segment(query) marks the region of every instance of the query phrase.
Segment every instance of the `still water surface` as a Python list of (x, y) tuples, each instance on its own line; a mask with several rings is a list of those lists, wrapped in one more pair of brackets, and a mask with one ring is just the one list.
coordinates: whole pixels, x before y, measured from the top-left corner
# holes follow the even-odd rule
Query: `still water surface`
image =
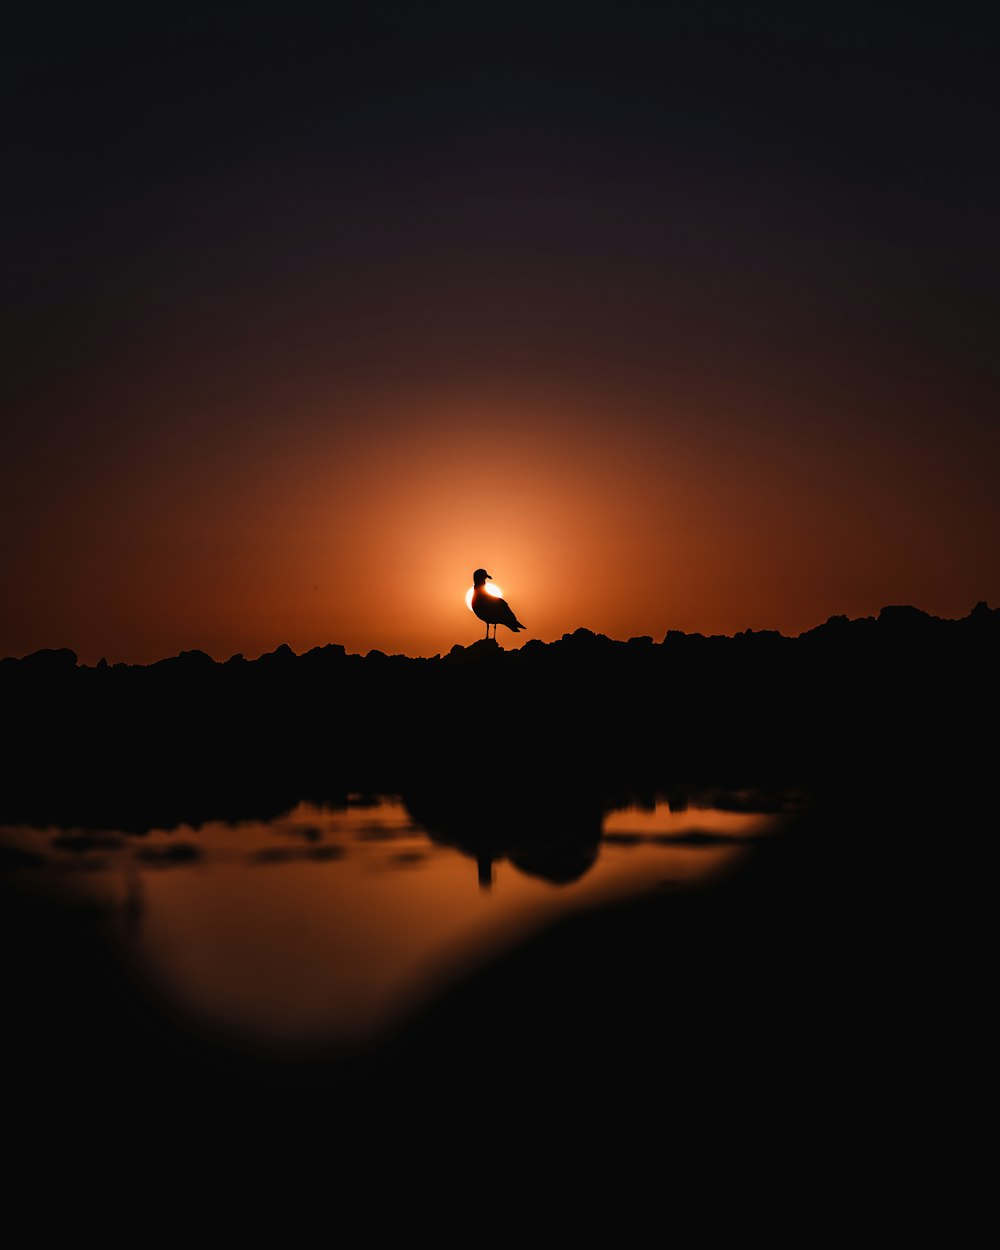
[(493, 849), (486, 861), (437, 837), (395, 796), (356, 796), (336, 805), (302, 802), (275, 819), (183, 825), (138, 835), (115, 831), (0, 826), (0, 843), (34, 857), (13, 871), (25, 878), (45, 877), (98, 903), (141, 987), (190, 1025), (247, 1047), (288, 1048), (318, 1044), (363, 1044), (454, 978), (564, 913), (638, 892), (706, 883), (751, 851), (754, 841), (781, 828), (795, 800), (755, 807), (752, 797), (727, 795), (672, 802), (662, 797), (604, 812), (596, 842), (574, 873), (555, 877)]

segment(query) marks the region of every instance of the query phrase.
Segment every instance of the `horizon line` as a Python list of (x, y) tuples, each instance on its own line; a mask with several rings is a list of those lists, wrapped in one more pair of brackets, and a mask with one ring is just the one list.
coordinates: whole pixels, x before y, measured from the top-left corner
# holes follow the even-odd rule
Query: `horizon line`
[[(557, 645), (582, 635), (624, 646), (639, 645), (663, 646), (671, 637), (712, 640), (730, 640), (750, 636), (778, 638), (793, 641), (827, 627), (881, 621), (886, 614), (896, 613), (932, 622), (957, 624), (977, 616), (1000, 611), (991, 608), (986, 600), (979, 600), (964, 617), (940, 617), (911, 604), (886, 604), (874, 615), (849, 617), (845, 614), (832, 614), (826, 620), (796, 634), (785, 634), (776, 629), (744, 629), (727, 634), (667, 629), (659, 643), (651, 634), (632, 635), (627, 639), (617, 639), (582, 625), (548, 641), (538, 638), (525, 639), (512, 651), (517, 652), (529, 647)], [(332, 650), (352, 658), (379, 657), (414, 660), (440, 660), (478, 647), (487, 642), (501, 652), (508, 650), (493, 639), (479, 638), (470, 643), (456, 642), (447, 652), (426, 656), (413, 656), (400, 652), (390, 653), (376, 647), (364, 652), (348, 652), (343, 644), (331, 642), (317, 644), (298, 653), (285, 641), (249, 660), (243, 652), (234, 652), (222, 660), (197, 647), (187, 648), (148, 662), (108, 661), (104, 656), (94, 664), (80, 664), (77, 651), (70, 647), (42, 647), (21, 656), (0, 656), (0, 664), (19, 663), (41, 657), (72, 656), (74, 668), (147, 668), (182, 657), (203, 657), (219, 666), (236, 662), (255, 663), (259, 660), (280, 655), (301, 658), (317, 652)]]

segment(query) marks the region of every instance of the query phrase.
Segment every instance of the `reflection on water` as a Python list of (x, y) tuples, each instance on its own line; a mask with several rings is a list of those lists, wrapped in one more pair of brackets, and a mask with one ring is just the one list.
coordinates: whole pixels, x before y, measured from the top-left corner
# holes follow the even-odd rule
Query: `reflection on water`
[(755, 810), (752, 801), (729, 795), (723, 807), (710, 795), (697, 802), (658, 799), (603, 812), (593, 838), (589, 829), (569, 851), (565, 827), (551, 847), (540, 833), (474, 842), (459, 835), (448, 822), (417, 821), (418, 805), (393, 797), (354, 797), (339, 806), (302, 802), (278, 818), (153, 830), (140, 837), (111, 830), (41, 830), (24, 826), (0, 828), (0, 843), (9, 875), (66, 884), (100, 903), (142, 985), (191, 1024), (244, 1044), (272, 1047), (363, 1042), (442, 984), (562, 913), (651, 888), (677, 888), (708, 879), (747, 853), (753, 839), (777, 829), (784, 818), (781, 805)]

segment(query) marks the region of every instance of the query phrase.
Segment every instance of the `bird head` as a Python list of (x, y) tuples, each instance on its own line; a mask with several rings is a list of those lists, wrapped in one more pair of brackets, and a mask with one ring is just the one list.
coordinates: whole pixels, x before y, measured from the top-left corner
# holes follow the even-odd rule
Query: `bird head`
[(475, 570), (473, 577), (473, 584), (477, 587), (483, 585), (486, 580), (492, 580), (491, 576), (482, 568)]

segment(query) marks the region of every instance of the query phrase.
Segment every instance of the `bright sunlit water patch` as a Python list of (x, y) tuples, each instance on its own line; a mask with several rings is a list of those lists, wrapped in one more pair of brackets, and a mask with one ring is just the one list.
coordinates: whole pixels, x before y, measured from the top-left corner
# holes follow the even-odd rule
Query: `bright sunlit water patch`
[(575, 875), (548, 873), (546, 859), (491, 850), (488, 863), (417, 824), (397, 797), (356, 798), (339, 807), (303, 802), (276, 819), (205, 823), (136, 835), (115, 831), (0, 827), (0, 840), (13, 875), (66, 883), (100, 904), (144, 989), (191, 1024), (251, 1047), (363, 1042), (453, 979), (562, 914), (649, 889), (679, 887), (710, 878), (746, 854), (753, 840), (778, 828), (781, 814), (717, 806), (675, 808), (665, 801), (606, 812), (595, 853), (583, 856)]
[(720, 842), (728, 838), (746, 838), (768, 832), (774, 827), (774, 815), (765, 812), (712, 808), (673, 808), (664, 801), (651, 807), (629, 807), (612, 811), (606, 815), (603, 827), (604, 837), (609, 840), (633, 839), (638, 840), (679, 840), (687, 837), (695, 840), (701, 835), (712, 841)]

